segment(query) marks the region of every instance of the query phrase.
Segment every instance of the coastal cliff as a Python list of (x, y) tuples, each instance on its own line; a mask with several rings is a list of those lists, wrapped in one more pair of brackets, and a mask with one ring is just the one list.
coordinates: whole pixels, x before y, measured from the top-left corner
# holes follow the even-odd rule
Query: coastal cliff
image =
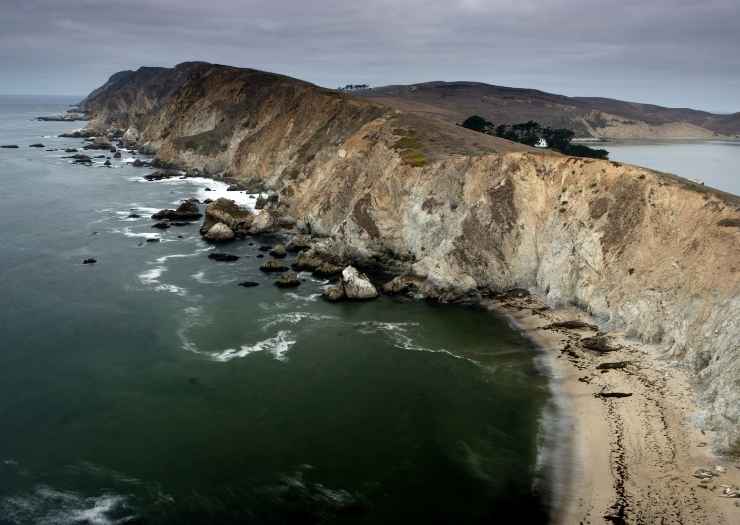
[(669, 364), (686, 368), (693, 376), (702, 411), (701, 428), (716, 431), (715, 447), (728, 453), (740, 447), (740, 198), (666, 174), (608, 161), (573, 158), (540, 151), (461, 128), (449, 122), (402, 111), (275, 74), (201, 63), (186, 63), (171, 69), (149, 68), (117, 74), (82, 102), (93, 129), (121, 128), (125, 139), (152, 148), (161, 160), (278, 193), (288, 212), (316, 233), (327, 237), (325, 247), (363, 265), (389, 268), (420, 294), (444, 301), (459, 301), (513, 288), (527, 288), (552, 306), (575, 305), (594, 316), (602, 331), (619, 331), (645, 342), (648, 349)]

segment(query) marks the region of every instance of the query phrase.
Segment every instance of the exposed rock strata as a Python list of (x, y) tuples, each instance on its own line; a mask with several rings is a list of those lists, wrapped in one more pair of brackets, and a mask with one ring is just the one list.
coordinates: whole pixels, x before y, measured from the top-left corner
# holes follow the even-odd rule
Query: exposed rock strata
[(666, 174), (617, 163), (550, 155), (423, 117), (399, 112), (278, 75), (191, 62), (170, 70), (155, 67), (119, 75), (86, 99), (81, 108), (90, 113), (92, 128), (136, 128), (139, 140), (152, 145), (162, 160), (212, 173), (223, 172), (245, 184), (273, 189), (304, 231), (327, 237), (326, 246), (339, 257), (365, 265), (375, 264), (408, 276), (399, 288), (448, 301), (518, 287), (540, 294), (550, 305), (575, 304), (593, 314), (602, 330), (620, 329), (647, 342), (668, 361), (691, 370), (704, 411), (701, 426), (719, 431), (716, 444), (725, 451), (739, 444), (740, 413), (740, 229), (731, 226), (740, 220), (740, 199)]

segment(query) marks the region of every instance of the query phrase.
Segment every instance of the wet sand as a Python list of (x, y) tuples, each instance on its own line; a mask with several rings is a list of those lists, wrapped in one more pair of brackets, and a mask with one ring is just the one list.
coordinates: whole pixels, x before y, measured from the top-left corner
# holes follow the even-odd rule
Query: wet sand
[[(740, 487), (740, 461), (715, 456), (711, 450), (712, 435), (699, 431), (693, 421), (698, 411), (689, 380), (684, 372), (660, 360), (654, 347), (625, 337), (620, 333), (610, 332), (606, 341), (613, 351), (601, 352), (585, 348), (581, 339), (601, 334), (596, 326), (579, 328), (549, 327), (552, 323), (577, 320), (596, 325), (595, 321), (576, 308), (549, 309), (536, 296), (499, 298), (488, 302), (486, 306), (506, 316), (526, 335), (542, 348), (552, 369), (554, 384), (565, 413), (563, 450), (558, 451), (562, 465), (555, 463), (554, 514), (553, 521), (562, 525), (611, 523), (660, 524), (740, 524), (740, 498), (723, 497), (727, 487)], [(708, 468), (715, 474), (707, 481), (693, 476), (698, 468)]]

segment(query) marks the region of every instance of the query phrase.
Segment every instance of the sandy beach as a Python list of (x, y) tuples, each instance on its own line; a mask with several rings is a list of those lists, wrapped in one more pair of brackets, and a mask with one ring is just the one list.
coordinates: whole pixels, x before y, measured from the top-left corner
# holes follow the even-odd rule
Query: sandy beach
[[(555, 389), (560, 396), (565, 418), (563, 433), (565, 450), (559, 452), (563, 460), (556, 480), (553, 522), (564, 525), (609, 523), (640, 524), (740, 524), (740, 497), (728, 497), (740, 484), (740, 460), (715, 456), (711, 450), (712, 435), (698, 430), (693, 420), (698, 411), (689, 380), (684, 372), (661, 362), (652, 346), (626, 338), (620, 333), (601, 334), (594, 320), (575, 308), (550, 309), (534, 296), (520, 297), (507, 296), (490, 301), (488, 307), (506, 316), (525, 334), (544, 350), (553, 372)], [(588, 341), (608, 344), (609, 351), (587, 349)], [(584, 339), (596, 336), (597, 340)]]

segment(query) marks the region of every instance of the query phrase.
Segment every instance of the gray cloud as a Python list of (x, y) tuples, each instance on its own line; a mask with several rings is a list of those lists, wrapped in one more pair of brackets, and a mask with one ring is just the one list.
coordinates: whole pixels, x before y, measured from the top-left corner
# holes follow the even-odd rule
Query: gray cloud
[(130, 0), (123, 2), (84, 0), (4, 0), (0, 20), (0, 93), (87, 93), (117, 71), (147, 65), (171, 65), (188, 60), (202, 60), (275, 71), (331, 87), (348, 82), (378, 85), (436, 80), (475, 80), (503, 85), (530, 87), (571, 95), (602, 96), (723, 111), (740, 111), (740, 3), (736, 0), (628, 0), (620, 1), (553, 0), (546, 2), (527, 0), (366, 0), (362, 2), (331, 0), (300, 1), (296, 0)]

